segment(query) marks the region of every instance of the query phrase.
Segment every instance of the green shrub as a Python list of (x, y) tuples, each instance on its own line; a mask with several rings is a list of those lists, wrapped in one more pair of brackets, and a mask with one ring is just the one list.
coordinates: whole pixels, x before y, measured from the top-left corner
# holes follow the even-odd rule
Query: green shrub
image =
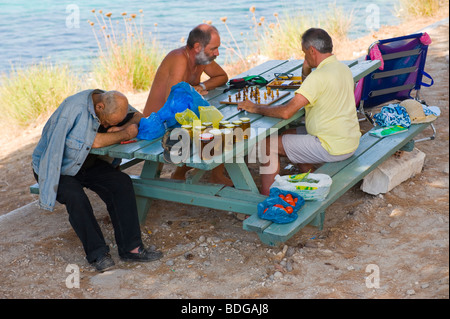
[(55, 110), (66, 97), (76, 93), (79, 88), (79, 80), (66, 65), (59, 66), (43, 61), (43, 62), (21, 69), (12, 67), (9, 75), (2, 74), (0, 81), (0, 119), (6, 123), (23, 127), (33, 122), (42, 115), (43, 116), (47, 115)]

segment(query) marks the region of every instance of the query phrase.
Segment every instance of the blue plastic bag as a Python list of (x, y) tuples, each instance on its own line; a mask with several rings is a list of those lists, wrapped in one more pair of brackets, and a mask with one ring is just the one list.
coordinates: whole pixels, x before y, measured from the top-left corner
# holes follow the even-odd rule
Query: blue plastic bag
[(152, 140), (163, 136), (167, 128), (168, 129), (179, 125), (175, 118), (175, 114), (185, 111), (187, 109), (191, 109), (200, 118), (198, 107), (201, 106), (210, 106), (209, 102), (204, 99), (192, 86), (185, 82), (180, 82), (172, 87), (168, 98), (164, 105), (157, 113), (152, 113), (149, 117), (140, 119), (139, 130), (137, 137), (138, 139)]
[(139, 139), (152, 140), (159, 137), (163, 136), (166, 130), (163, 122), (158, 115), (158, 114), (153, 112), (149, 117), (140, 119), (139, 128), (137, 138)]
[[(292, 222), (298, 218), (298, 212), (305, 202), (302, 196), (298, 195), (297, 193), (281, 190), (277, 188), (271, 188), (270, 192), (269, 197), (262, 202), (258, 204), (257, 209), (257, 213), (259, 218), (269, 220), (275, 223), (282, 224)], [(297, 203), (293, 206), (289, 204), (281, 198), (279, 196), (280, 194), (285, 195), (290, 194), (294, 199), (297, 198)], [(284, 209), (273, 206), (279, 204), (285, 207), (289, 206), (293, 207), (293, 211), (291, 214), (287, 213)]]

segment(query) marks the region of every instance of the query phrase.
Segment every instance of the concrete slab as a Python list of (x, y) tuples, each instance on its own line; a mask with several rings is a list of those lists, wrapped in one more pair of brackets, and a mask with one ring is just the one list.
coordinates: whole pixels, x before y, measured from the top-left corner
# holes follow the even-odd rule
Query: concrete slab
[(394, 155), (377, 167), (377, 168), (364, 178), (361, 186), (361, 190), (372, 195), (377, 195), (381, 193), (386, 193), (403, 182), (414, 176), (422, 171), (425, 158), (425, 154), (416, 148), (411, 152), (403, 152), (403, 154), (400, 158), (396, 158)]

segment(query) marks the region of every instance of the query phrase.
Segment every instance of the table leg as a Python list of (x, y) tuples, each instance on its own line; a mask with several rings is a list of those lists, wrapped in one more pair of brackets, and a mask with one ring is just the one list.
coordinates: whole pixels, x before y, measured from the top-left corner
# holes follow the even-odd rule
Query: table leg
[[(142, 224), (145, 220), (152, 203), (153, 199), (149, 198), (150, 197), (136, 195), (136, 201), (138, 212), (139, 222)], [(140, 177), (144, 179), (147, 178), (155, 178), (159, 177), (162, 169), (162, 164), (157, 162), (145, 161), (144, 165), (142, 169)]]
[(248, 168), (246, 163), (224, 163), (225, 167), (236, 189), (249, 190), (255, 193), (259, 194), (259, 191)]

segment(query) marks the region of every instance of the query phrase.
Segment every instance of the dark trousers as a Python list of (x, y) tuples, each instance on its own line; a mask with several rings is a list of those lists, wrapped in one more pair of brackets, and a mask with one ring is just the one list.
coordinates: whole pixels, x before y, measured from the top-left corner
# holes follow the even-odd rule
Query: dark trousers
[(95, 192), (105, 203), (114, 228), (115, 238), (118, 248), (119, 255), (130, 251), (142, 244), (135, 195), (131, 179), (128, 175), (112, 167), (109, 163), (97, 159), (92, 167), (86, 169), (82, 168), (75, 176), (61, 175), (56, 198), (58, 202), (65, 205), (69, 215), (69, 221), (82, 243), (86, 254), (87, 261), (91, 263), (109, 251), (109, 247), (105, 242), (103, 235), (95, 217), (91, 204), (83, 188), (85, 187)]

